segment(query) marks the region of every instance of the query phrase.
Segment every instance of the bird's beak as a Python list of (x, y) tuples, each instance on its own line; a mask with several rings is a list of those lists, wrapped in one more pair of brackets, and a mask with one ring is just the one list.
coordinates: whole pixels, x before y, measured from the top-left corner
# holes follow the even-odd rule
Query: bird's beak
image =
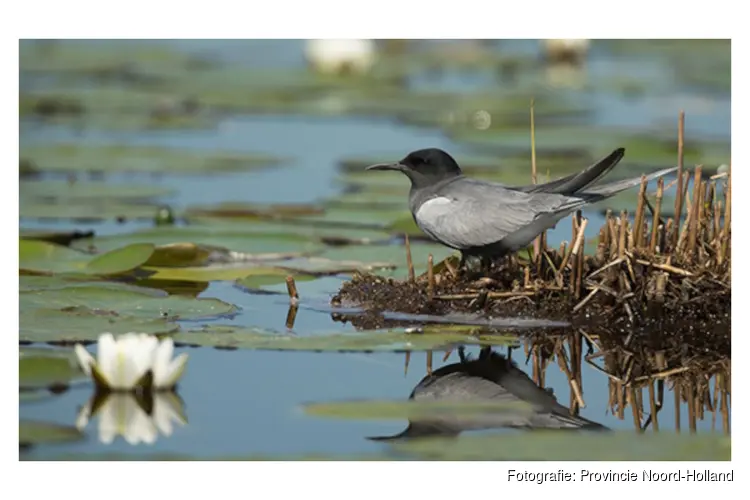
[(374, 164), (366, 167), (365, 170), (369, 171), (372, 170), (391, 170), (402, 171), (407, 167), (399, 162), (393, 163), (386, 163)]

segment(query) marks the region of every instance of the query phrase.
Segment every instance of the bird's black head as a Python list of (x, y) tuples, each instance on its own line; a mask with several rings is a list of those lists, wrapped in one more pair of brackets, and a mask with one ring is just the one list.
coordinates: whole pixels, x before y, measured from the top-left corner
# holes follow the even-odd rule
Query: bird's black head
[(445, 179), (455, 177), (461, 175), (461, 170), (458, 164), (449, 154), (442, 150), (434, 148), (429, 148), (415, 151), (410, 153), (400, 161), (395, 163), (385, 163), (368, 166), (365, 170), (395, 170), (400, 171), (407, 175), (412, 182), (413, 187), (421, 187), (428, 186)]

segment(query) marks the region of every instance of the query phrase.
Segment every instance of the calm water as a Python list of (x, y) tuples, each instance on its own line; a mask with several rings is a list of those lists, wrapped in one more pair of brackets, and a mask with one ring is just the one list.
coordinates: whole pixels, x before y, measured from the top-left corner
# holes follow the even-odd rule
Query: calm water
[[(394, 434), (405, 428), (405, 422), (333, 420), (305, 416), (299, 404), (352, 399), (405, 399), (425, 373), (424, 354), (413, 353), (409, 373), (403, 374), (403, 354), (331, 354), (217, 350), (189, 349), (190, 359), (180, 390), (189, 424), (151, 445), (130, 446), (120, 438), (108, 446), (98, 442), (96, 420), (87, 426), (87, 439), (76, 444), (33, 448), (22, 456), (32, 459), (58, 456), (62, 453), (113, 453), (136, 454), (177, 453), (197, 457), (321, 454), (347, 455), (382, 452), (387, 446), (365, 440), (366, 436)], [(147, 181), (176, 189), (174, 196), (163, 200), (176, 208), (230, 201), (309, 203), (339, 194), (341, 188), (334, 183), (337, 161), (345, 156), (412, 151), (426, 146), (460, 152), (461, 148), (435, 130), (403, 126), (387, 120), (274, 116), (236, 116), (225, 119), (216, 129), (163, 132), (72, 131), (64, 127), (22, 122), (21, 142), (74, 140), (94, 144), (111, 143), (260, 152), (292, 158), (290, 167), (254, 172), (205, 176), (156, 177), (127, 174), (108, 176), (108, 183)], [(598, 123), (606, 125), (646, 126), (661, 122), (674, 123), (679, 108), (687, 110), (690, 131), (698, 135), (729, 137), (729, 98), (710, 99), (679, 88), (670, 94), (633, 104), (619, 97), (597, 94), (592, 97)], [(302, 65), (301, 42), (263, 41), (263, 51), (249, 51), (245, 42), (172, 42), (184, 50), (213, 54), (239, 65)], [(201, 296), (218, 298), (242, 308), (234, 322), (283, 331), (288, 305), (284, 296), (249, 295), (227, 283), (213, 283)], [(20, 417), (73, 425), (78, 410), (91, 396), (91, 387), (84, 384), (56, 397), (20, 405)], [(611, 427), (632, 429), (632, 418), (619, 419), (605, 412), (608, 395), (607, 379), (584, 364), (583, 381), (586, 406), (581, 415)], [(590, 66), (591, 73), (645, 72), (656, 81), (667, 79), (658, 64), (635, 61), (616, 66), (594, 50)], [(297, 333), (345, 331), (351, 328), (332, 321), (329, 314), (304, 308), (304, 300), (294, 325)], [(301, 298), (323, 302), (336, 292), (341, 280), (329, 278), (299, 285)], [(545, 379), (565, 405), (569, 395), (567, 379), (553, 363)], [(88, 226), (100, 235), (120, 232), (149, 225), (104, 223)], [(675, 425), (671, 392), (659, 417), (662, 428)], [(566, 220), (549, 236), (552, 243), (570, 237), (570, 223)], [(88, 228), (77, 223), (48, 224), (23, 221), (21, 227)], [(602, 218), (588, 212), (590, 235), (595, 235)], [(698, 423), (699, 431), (711, 430), (711, 416)], [(523, 353), (518, 351), (513, 358), (523, 367)], [(441, 354), (435, 353), (435, 368), (440, 367)], [(688, 417), (683, 407), (683, 426)], [(448, 362), (457, 361), (455, 353)]]

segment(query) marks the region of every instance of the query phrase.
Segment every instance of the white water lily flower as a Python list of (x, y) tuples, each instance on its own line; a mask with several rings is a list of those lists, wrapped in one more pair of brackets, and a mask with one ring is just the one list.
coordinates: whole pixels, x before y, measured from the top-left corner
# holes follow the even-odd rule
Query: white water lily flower
[(367, 73), (375, 63), (376, 55), (376, 46), (374, 40), (364, 39), (312, 39), (305, 42), (305, 56), (309, 65), (318, 72), (333, 74), (346, 72), (357, 73)]
[(103, 400), (91, 399), (80, 411), (75, 425), (79, 430), (83, 430), (94, 416), (99, 416), (98, 434), (100, 443), (109, 444), (113, 442), (117, 436), (122, 436), (125, 441), (133, 446), (141, 443), (152, 444), (156, 441), (160, 433), (164, 436), (171, 436), (173, 429), (173, 423), (183, 426), (187, 424), (187, 420), (183, 413), (182, 402), (173, 392), (162, 393), (154, 393), (151, 415), (146, 411), (145, 403), (141, 402), (132, 394), (117, 394), (111, 393), (105, 396)]
[(187, 359), (186, 352), (172, 360), (174, 345), (171, 337), (160, 341), (154, 336), (143, 333), (127, 333), (116, 338), (110, 333), (104, 333), (99, 338), (97, 359), (95, 360), (82, 345), (76, 344), (75, 351), (80, 365), (85, 374), (93, 378), (99, 387), (117, 391), (132, 390), (139, 388), (153, 388), (159, 390), (172, 389), (183, 373)]

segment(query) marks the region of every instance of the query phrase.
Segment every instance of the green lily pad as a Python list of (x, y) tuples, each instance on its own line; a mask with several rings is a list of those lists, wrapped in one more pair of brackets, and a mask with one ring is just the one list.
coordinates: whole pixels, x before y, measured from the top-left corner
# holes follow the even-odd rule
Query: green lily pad
[(21, 347), (19, 354), (19, 387), (23, 389), (34, 389), (60, 385), (67, 385), (72, 381), (83, 376), (83, 372), (79, 368), (72, 351), (60, 349), (46, 349), (27, 347)]
[(101, 333), (108, 332), (118, 334), (136, 331), (155, 334), (174, 333), (179, 328), (174, 319), (191, 320), (227, 315), (236, 312), (235, 306), (217, 299), (199, 299), (176, 295), (168, 295), (162, 291), (113, 283), (77, 283), (64, 286), (57, 285), (46, 289), (39, 287), (20, 292), (20, 329), (19, 340), (27, 342), (51, 342), (66, 343), (96, 340)]
[(52, 229), (48, 230), (38, 229), (30, 229), (20, 228), (19, 233), (20, 238), (24, 240), (35, 240), (42, 241), (63, 246), (69, 246), (72, 241), (84, 238), (90, 238), (94, 236), (94, 231), (80, 231), (76, 230), (72, 231), (60, 231)]
[(110, 184), (99, 182), (76, 181), (72, 183), (64, 181), (43, 180), (45, 181), (22, 181), (19, 186), (19, 197), (24, 198), (34, 198), (53, 199), (60, 203), (69, 203), (82, 201), (119, 199), (124, 200), (148, 200), (172, 194), (172, 190), (162, 187), (153, 185), (117, 184)]
[(152, 220), (157, 213), (159, 207), (155, 204), (148, 204), (122, 203), (115, 200), (92, 200), (85, 202), (58, 203), (37, 199), (22, 198), (19, 207), (19, 217), (23, 219), (44, 220), (69, 220), (84, 223), (96, 222), (107, 220), (125, 221), (130, 220)]
[[(536, 128), (535, 133), (537, 157), (560, 154), (561, 150), (567, 154), (587, 154), (592, 159), (602, 157), (612, 149), (619, 147), (626, 147), (626, 154), (623, 166), (617, 167), (620, 173), (629, 170), (624, 166), (631, 164), (630, 172), (647, 164), (651, 169), (661, 166), (668, 166), (676, 164), (677, 154), (676, 140), (670, 136), (664, 137), (657, 134), (647, 135), (625, 130), (599, 129), (591, 127), (578, 126), (561, 128)], [(495, 131), (455, 131), (451, 137), (460, 143), (487, 151), (493, 151), (507, 155), (531, 157), (530, 134), (528, 129)], [(728, 143), (686, 141), (684, 152), (684, 160), (686, 164), (720, 164), (728, 161), (730, 150)], [(571, 163), (571, 171), (552, 172), (553, 177), (559, 176), (583, 169), (587, 164), (575, 166)]]
[(235, 263), (233, 264), (219, 264), (202, 267), (190, 267), (170, 268), (148, 267), (143, 269), (155, 273), (148, 277), (155, 281), (163, 280), (174, 281), (200, 282), (221, 281), (233, 281), (241, 279), (247, 279), (251, 280), (255, 277), (261, 277), (278, 276), (280, 280), (293, 273), (282, 268), (250, 263)]
[(731, 443), (729, 438), (710, 434), (680, 435), (665, 432), (637, 435), (632, 432), (622, 431), (603, 433), (584, 433), (536, 431), (532, 433), (508, 433), (488, 435), (463, 435), (456, 438), (430, 438), (392, 443), (395, 451), (428, 460), (451, 460), (566, 461), (724, 461), (731, 459)]
[[(374, 269), (387, 268), (381, 264), (390, 264), (389, 268), (397, 269), (387, 275), (394, 276), (406, 276), (408, 270), (407, 265), (405, 245), (365, 245), (353, 247), (345, 247), (326, 250), (321, 256), (336, 261), (341, 261), (348, 259), (359, 261), (365, 263), (371, 263), (370, 267)], [(455, 252), (451, 249), (441, 245), (416, 242), (410, 242), (410, 248), (414, 267), (417, 274), (427, 270), (428, 255), (433, 254), (433, 263), (436, 264)]]
[(415, 420), (423, 419), (427, 417), (468, 417), (499, 412), (505, 413), (510, 412), (521, 415), (529, 414), (532, 410), (531, 404), (520, 400), (514, 401), (463, 401), (459, 402), (441, 401), (394, 401), (362, 400), (360, 401), (347, 401), (324, 403), (311, 403), (303, 406), (305, 413), (312, 416), (341, 419), (372, 420), (410, 419)]
[(322, 246), (303, 235), (296, 234), (292, 228), (271, 232), (249, 232), (244, 230), (245, 225), (213, 224), (183, 227), (165, 226), (122, 234), (75, 241), (72, 247), (87, 249), (92, 246), (100, 252), (108, 251), (128, 244), (139, 243), (148, 243), (161, 246), (177, 243), (190, 243), (211, 248), (222, 248), (230, 251), (250, 254), (275, 253), (311, 253), (322, 250)]
[(292, 238), (304, 237), (310, 240), (332, 245), (365, 244), (386, 240), (390, 237), (388, 233), (378, 229), (360, 228), (346, 228), (328, 227), (306, 223), (304, 220), (258, 221), (239, 219), (226, 219), (210, 217), (190, 217), (191, 227), (197, 230), (210, 230), (221, 227), (228, 232), (235, 232), (248, 235), (263, 234), (291, 235)]
[(26, 240), (19, 240), (19, 266), (22, 271), (34, 273), (79, 273), (89, 275), (113, 275), (130, 271), (146, 263), (155, 250), (153, 245), (144, 243), (128, 245), (96, 256), (89, 255), (64, 247), (42, 241)]
[(24, 41), (20, 44), (19, 63), (21, 70), (26, 72), (53, 72), (65, 74), (76, 73), (91, 76), (107, 76), (108, 74), (120, 72), (132, 75), (147, 74), (162, 74), (188, 67), (192, 60), (188, 54), (167, 48), (163, 45), (146, 44), (130, 41), (111, 41), (93, 44), (70, 40), (47, 40), (43, 41)]
[(269, 272), (255, 273), (251, 274), (235, 281), (236, 285), (249, 290), (266, 289), (273, 286), (285, 283), (287, 275), (293, 275), (295, 282), (305, 282), (317, 279), (318, 277), (314, 275), (299, 273), (293, 273), (284, 269), (277, 269), (269, 268)]
[(428, 325), (422, 334), (406, 334), (403, 329), (386, 331), (381, 330), (365, 331), (348, 334), (321, 334), (302, 336), (283, 334), (276, 334), (253, 328), (245, 328), (217, 325), (209, 325), (200, 330), (180, 331), (173, 337), (175, 341), (190, 345), (208, 346), (231, 349), (279, 350), (284, 351), (331, 351), (364, 352), (378, 351), (389, 352), (437, 350), (458, 344), (467, 345), (505, 345), (515, 340), (510, 337), (495, 335), (474, 335), (476, 328), (466, 327), (462, 329), (446, 328), (442, 325)]
[(20, 156), (32, 160), (41, 171), (79, 172), (83, 171), (106, 172), (140, 172), (182, 174), (239, 171), (279, 164), (280, 159), (262, 155), (231, 153), (191, 151), (153, 147), (142, 147), (115, 145), (99, 146), (61, 143), (53, 145), (37, 145), (21, 147)]
[(53, 444), (73, 442), (84, 439), (84, 434), (74, 427), (61, 425), (53, 423), (33, 421), (29, 420), (19, 420), (19, 445), (24, 446), (43, 444)]

